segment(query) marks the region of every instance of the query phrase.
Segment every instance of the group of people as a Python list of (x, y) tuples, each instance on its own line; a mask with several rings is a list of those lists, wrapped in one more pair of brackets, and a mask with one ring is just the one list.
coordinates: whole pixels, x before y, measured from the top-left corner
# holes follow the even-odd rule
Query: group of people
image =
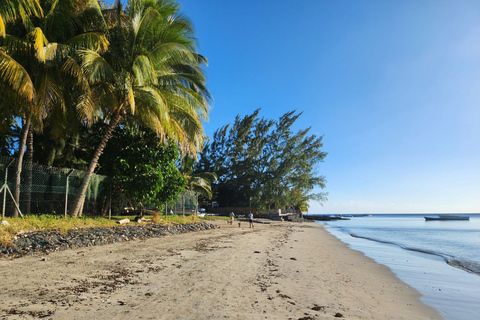
[[(250, 212), (248, 215), (249, 222), (249, 226), (250, 228), (254, 228), (253, 219), (253, 214)], [(235, 216), (234, 212), (231, 212), (230, 215), (230, 222), (229, 220), (230, 225), (234, 225), (233, 224), (235, 218)]]

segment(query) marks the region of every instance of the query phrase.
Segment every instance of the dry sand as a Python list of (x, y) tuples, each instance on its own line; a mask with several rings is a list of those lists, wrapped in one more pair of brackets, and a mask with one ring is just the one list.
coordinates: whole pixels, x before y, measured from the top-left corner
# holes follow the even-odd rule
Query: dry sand
[(246, 224), (231, 226), (222, 221), (219, 229), (80, 249), (53, 253), (47, 256), (33, 256), (10, 260), (0, 260), (0, 319), (29, 319), (43, 317), (47, 319), (342, 319), (442, 319), (438, 313), (420, 302), (418, 293), (397, 278), (385, 267), (377, 264), (357, 251), (352, 250), (324, 230), (321, 225), (312, 223), (283, 223), (257, 224), (253, 230)]

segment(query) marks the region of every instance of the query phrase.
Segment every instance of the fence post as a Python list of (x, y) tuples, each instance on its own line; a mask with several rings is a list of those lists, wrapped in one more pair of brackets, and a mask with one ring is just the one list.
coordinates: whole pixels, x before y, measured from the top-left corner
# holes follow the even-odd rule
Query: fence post
[(66, 219), (67, 217), (68, 203), (69, 185), (69, 176), (73, 173), (74, 169), (73, 169), (67, 174), (66, 181), (66, 187), (65, 202), (65, 206), (64, 215)]
[(19, 207), (19, 206), (15, 200), (15, 199), (8, 186), (8, 181), (7, 183), (8, 175), (8, 169), (10, 165), (15, 161), (13, 159), (7, 166), (5, 169), (5, 180), (3, 185), (0, 189), (0, 194), (3, 190), (5, 192), (4, 194), (3, 209), (2, 213), (2, 217), (4, 217), (5, 213), (6, 197), (6, 195), (7, 191), (8, 191), (17, 210), (21, 217), (23, 218), (23, 215)]
[(6, 217), (5, 216), (5, 214), (6, 198), (7, 192), (6, 187), (8, 187), (7, 180), (8, 182), (8, 169), (11, 164), (13, 161), (13, 160), (6, 166), (5, 171), (5, 179), (3, 187), (0, 189), (4, 191), (3, 203), (2, 218)]
[(195, 209), (195, 214), (198, 214), (198, 195), (199, 194), (195, 193), (196, 198)]
[(112, 183), (110, 184), (109, 193), (109, 220), (111, 220), (112, 203)]

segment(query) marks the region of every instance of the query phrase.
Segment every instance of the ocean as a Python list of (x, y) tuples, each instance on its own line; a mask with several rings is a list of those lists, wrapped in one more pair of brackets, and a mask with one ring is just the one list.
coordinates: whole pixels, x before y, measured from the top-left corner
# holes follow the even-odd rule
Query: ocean
[(435, 216), (430, 214), (377, 214), (365, 217), (353, 217), (348, 220), (340, 220), (324, 222), (327, 231), (349, 245), (353, 249), (360, 251), (377, 262), (388, 266), (400, 279), (413, 287), (422, 294), (422, 302), (437, 309), (446, 320), (480, 319), (480, 214), (468, 214), (470, 221), (425, 221), (424, 216)]

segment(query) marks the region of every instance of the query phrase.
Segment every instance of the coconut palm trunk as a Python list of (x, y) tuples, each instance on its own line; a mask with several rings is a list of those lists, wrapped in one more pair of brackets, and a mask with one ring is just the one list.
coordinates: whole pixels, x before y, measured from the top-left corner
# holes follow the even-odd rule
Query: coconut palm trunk
[[(96, 0), (64, 0), (60, 1), (20, 0), (0, 0), (0, 15), (2, 19), (0, 26), (0, 35), (8, 34), (7, 41), (1, 41), (0, 60), (2, 67), (0, 74), (0, 80), (7, 85), (1, 87), (6, 93), (15, 95), (21, 103), (13, 109), (13, 116), (23, 116), (25, 120), (19, 146), (14, 189), (14, 200), (18, 203), (20, 199), (21, 179), (23, 162), (28, 134), (30, 127), (41, 130), (43, 126), (43, 121), (53, 107), (65, 108), (65, 100), (63, 96), (64, 73), (70, 73), (74, 78), (79, 78), (78, 74), (74, 72), (74, 67), (67, 59), (67, 55), (75, 50), (96, 48), (101, 53), (109, 46), (105, 36), (96, 30), (101, 29), (102, 21), (100, 8)], [(81, 25), (82, 19), (76, 19), (77, 16), (89, 11), (88, 24)], [(44, 16), (40, 2), (50, 9)], [(49, 42), (47, 38), (62, 40), (62, 42)], [(19, 209), (13, 211), (13, 216), (18, 216)]]
[(176, 143), (182, 153), (196, 155), (204, 141), (203, 121), (208, 119), (208, 107), (210, 95), (205, 86), (206, 81), (201, 66), (207, 62), (205, 58), (197, 53), (193, 30), (190, 21), (179, 12), (179, 5), (170, 1), (128, 0), (127, 11), (122, 11), (121, 1), (117, 0), (113, 10), (104, 10), (108, 27), (109, 50), (102, 54), (93, 49), (80, 51), (83, 71), (90, 85), (91, 99), (99, 109), (92, 108), (92, 118), (97, 118), (99, 114), (110, 118), (110, 124), (92, 159), (70, 216), (80, 216), (88, 187), (99, 158), (121, 117), (128, 114), (137, 123), (152, 128), (166, 143), (167, 137)]
[(25, 205), (23, 210), (26, 215), (30, 214), (31, 208), (31, 202), (33, 174), (33, 152), (34, 154), (33, 140), (34, 138), (33, 129), (31, 125), (28, 131), (26, 150), (25, 159), (26, 168), (25, 183), (26, 188), (25, 191), (24, 201)]
[(76, 217), (81, 216), (83, 209), (83, 205), (85, 200), (88, 187), (95, 170), (98, 164), (99, 159), (104, 150), (104, 149), (113, 133), (114, 130), (118, 124), (121, 119), (121, 115), (117, 112), (112, 118), (106, 131), (95, 151), (90, 163), (88, 169), (87, 173), (83, 180), (72, 211), (71, 212), (71, 216), (75, 218)]
[[(22, 128), (22, 134), (19, 143), (19, 150), (17, 160), (15, 185), (14, 186), (14, 200), (19, 207), (20, 194), (21, 182), (21, 176), (23, 164), (23, 159), (24, 157), (26, 144), (31, 123), (31, 119), (32, 118), (28, 117), (25, 122)], [(20, 212), (15, 208), (14, 210), (13, 217), (18, 217)]]

